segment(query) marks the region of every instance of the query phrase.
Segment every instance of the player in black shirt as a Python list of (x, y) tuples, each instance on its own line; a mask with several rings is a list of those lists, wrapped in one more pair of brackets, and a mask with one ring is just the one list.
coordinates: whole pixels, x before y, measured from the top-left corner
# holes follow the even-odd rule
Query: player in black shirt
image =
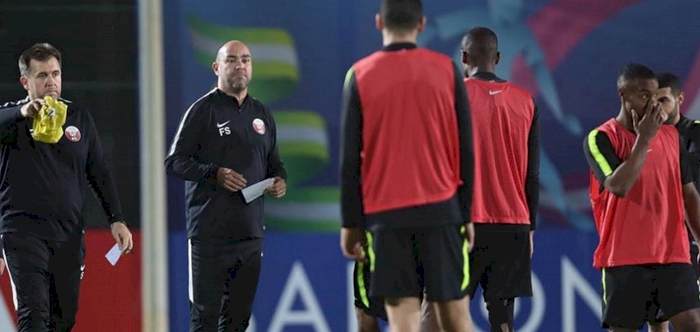
[[(60, 97), (61, 93), (61, 53), (51, 45), (44, 43), (35, 45), (22, 53), (19, 60), (20, 82), (28, 92), (28, 97), (19, 101), (5, 104), (0, 110), (0, 228), (4, 256), (14, 289), (18, 319), (18, 331), (69, 331), (75, 323), (83, 257), (82, 243), (84, 226), (83, 212), (88, 185), (94, 189), (110, 221), (112, 234), (123, 250), (128, 253), (133, 247), (132, 236), (124, 221), (112, 172), (103, 150), (94, 122), (88, 110)], [(34, 119), (46, 114), (41, 112), (42, 106), (56, 100), (67, 106), (65, 122), (55, 143), (41, 141), (34, 136)]]
[(247, 87), (252, 75), (252, 61), (249, 47), (238, 41), (231, 41), (222, 46), (212, 67), (218, 78), (217, 87), (196, 101), (184, 115), (165, 163), (167, 173), (185, 180), (186, 216), (189, 246), (191, 322), (189, 331), (218, 331), (238, 331), (245, 331), (249, 323), (261, 266), (264, 226), (264, 197), (246, 203), (241, 192), (242, 188), (272, 177), (275, 182), (266, 191), (276, 199), (285, 195), (287, 174), (280, 158), (276, 142), (276, 127), (271, 112), (259, 101), (248, 95)]
[[(670, 124), (673, 124), (678, 130), (685, 148), (689, 153), (687, 154), (693, 179), (696, 189), (700, 190), (700, 121), (690, 119), (681, 114), (680, 109), (684, 99), (684, 94), (681, 88), (680, 80), (674, 75), (670, 73), (661, 73), (656, 75), (659, 86), (656, 97), (662, 108), (668, 115)], [(659, 311), (658, 307), (652, 304), (648, 312), (649, 328), (649, 332), (666, 332), (670, 331), (668, 321), (658, 321), (657, 316), (663, 315)], [(698, 277), (700, 277), (700, 270), (698, 267), (698, 242), (690, 243), (691, 261)], [(693, 237), (689, 229), (689, 238), (692, 242)]]

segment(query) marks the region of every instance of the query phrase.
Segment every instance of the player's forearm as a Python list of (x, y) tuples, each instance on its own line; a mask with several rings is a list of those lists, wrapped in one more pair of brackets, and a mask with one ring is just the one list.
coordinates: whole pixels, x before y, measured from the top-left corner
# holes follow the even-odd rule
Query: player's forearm
[(540, 194), (539, 175), (540, 163), (539, 112), (538, 108), (535, 105), (533, 112), (533, 120), (528, 139), (528, 155), (527, 172), (525, 184), (525, 190), (526, 200), (530, 216), (530, 228), (533, 232), (536, 228), (537, 210), (539, 203), (539, 192)]
[(458, 189), (458, 197), (460, 202), (462, 218), (464, 223), (471, 223), (471, 213), (473, 194), (474, 164), (474, 157), (471, 124), (468, 115), (469, 110), (467, 110), (461, 113), (464, 115), (460, 118), (459, 128), (460, 152), (461, 159), (460, 164), (460, 175), (463, 184)]
[(342, 227), (364, 227), (364, 217), (362, 199), (361, 166), (361, 132), (359, 124), (359, 118), (352, 116), (353, 113), (345, 113), (350, 116), (344, 117), (343, 125), (341, 127), (341, 133), (340, 166), (341, 170), (340, 196)]
[(348, 228), (357, 227), (364, 227), (365, 222), (362, 195), (361, 171), (360, 158), (360, 148), (361, 140), (359, 136), (359, 131), (352, 129), (356, 126), (348, 124), (352, 122), (353, 116), (343, 121), (341, 137), (340, 166), (341, 170), (340, 193), (341, 217), (342, 227)]
[(609, 176), (605, 179), (604, 184), (605, 188), (615, 195), (622, 197), (626, 196), (639, 177), (640, 174), (648, 153), (648, 141), (638, 137), (632, 149), (629, 157)]
[(539, 204), (539, 174), (535, 177), (529, 178), (526, 181), (526, 200), (529, 211), (530, 217), (530, 228), (533, 232), (536, 228), (537, 213), (537, 209)]
[(455, 103), (456, 118), (458, 122), (458, 133), (460, 157), (460, 176), (462, 184), (458, 189), (458, 197), (460, 202), (462, 218), (465, 223), (471, 223), (471, 211), (473, 195), (474, 163), (473, 131), (472, 128), (470, 105), (460, 70), (456, 63), (453, 63), (454, 67)]

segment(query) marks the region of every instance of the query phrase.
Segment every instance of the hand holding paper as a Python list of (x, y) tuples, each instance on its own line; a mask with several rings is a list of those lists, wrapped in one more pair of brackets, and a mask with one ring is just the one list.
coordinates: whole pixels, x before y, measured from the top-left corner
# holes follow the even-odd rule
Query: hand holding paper
[(120, 249), (124, 251), (125, 255), (131, 252), (134, 244), (133, 240), (133, 236), (126, 225), (126, 223), (122, 221), (118, 221), (112, 223), (110, 227), (112, 235), (115, 240), (120, 247)]
[(109, 250), (105, 256), (106, 258), (112, 266), (115, 266), (117, 263), (122, 254), (122, 250), (119, 248), (119, 244), (117, 243)]
[(275, 198), (279, 198), (283, 197), (286, 193), (286, 183), (284, 179), (280, 177), (274, 177), (274, 183), (270, 186), (267, 188), (267, 192), (273, 197)]
[(242, 189), (247, 185), (247, 181), (243, 175), (230, 169), (222, 167), (217, 170), (216, 180), (219, 185), (233, 192), (237, 192)]
[(268, 187), (274, 183), (274, 178), (269, 178), (249, 186), (242, 189), (241, 193), (242, 193), (246, 203), (249, 203), (255, 199), (263, 195), (267, 187)]
[(130, 253), (133, 248), (133, 237), (127, 226), (125, 222), (121, 221), (118, 221), (111, 224), (111, 231), (113, 237), (117, 243), (113, 246), (105, 256), (111, 265), (115, 266), (122, 254), (126, 254)]

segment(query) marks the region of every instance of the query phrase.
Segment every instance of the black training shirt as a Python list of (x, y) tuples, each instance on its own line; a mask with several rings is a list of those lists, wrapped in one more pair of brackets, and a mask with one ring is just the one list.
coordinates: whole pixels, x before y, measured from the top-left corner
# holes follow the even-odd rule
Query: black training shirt
[(218, 89), (214, 89), (195, 102), (183, 116), (165, 163), (167, 173), (186, 181), (185, 186), (186, 214), (188, 237), (226, 240), (233, 241), (263, 237), (264, 223), (264, 196), (246, 204), (240, 192), (232, 192), (216, 184), (216, 174), (220, 167), (228, 168), (243, 175), (249, 186), (265, 179), (277, 176), (286, 179), (287, 175), (278, 153), (276, 125), (270, 111), (257, 99), (247, 96), (241, 104), (233, 97)]
[(122, 211), (111, 169), (103, 150), (96, 127), (88, 110), (64, 99), (59, 99), (68, 105), (64, 133), (60, 140), (55, 144), (43, 143), (34, 140), (31, 135), (34, 119), (21, 117), (20, 108), (30, 100), (28, 98), (15, 102), (7, 103), (0, 108), (0, 218), (0, 233), (13, 232), (32, 235), (45, 239), (65, 240), (70, 237), (80, 235), (84, 227), (84, 218), (83, 214), (88, 185), (94, 189), (103, 207), (111, 222), (123, 221)]

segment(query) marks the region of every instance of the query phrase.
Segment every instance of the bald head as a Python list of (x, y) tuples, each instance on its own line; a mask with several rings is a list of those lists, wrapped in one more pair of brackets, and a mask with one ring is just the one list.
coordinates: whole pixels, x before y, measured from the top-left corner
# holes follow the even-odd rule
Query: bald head
[(498, 42), (496, 34), (491, 29), (484, 27), (475, 27), (468, 31), (462, 39), (462, 50), (470, 56), (482, 61), (491, 60), (495, 60), (496, 55), (498, 52)]
[(217, 53), (217, 61), (224, 60), (230, 55), (246, 55), (249, 57), (251, 56), (249, 48), (242, 42), (237, 40), (232, 40), (222, 45)]
[(237, 40), (233, 40), (228, 42), (220, 47), (215, 61), (212, 65), (212, 69), (218, 77), (218, 88), (228, 94), (236, 96), (241, 100), (247, 93), (247, 88), (252, 77), (252, 59), (250, 50), (245, 44)]

